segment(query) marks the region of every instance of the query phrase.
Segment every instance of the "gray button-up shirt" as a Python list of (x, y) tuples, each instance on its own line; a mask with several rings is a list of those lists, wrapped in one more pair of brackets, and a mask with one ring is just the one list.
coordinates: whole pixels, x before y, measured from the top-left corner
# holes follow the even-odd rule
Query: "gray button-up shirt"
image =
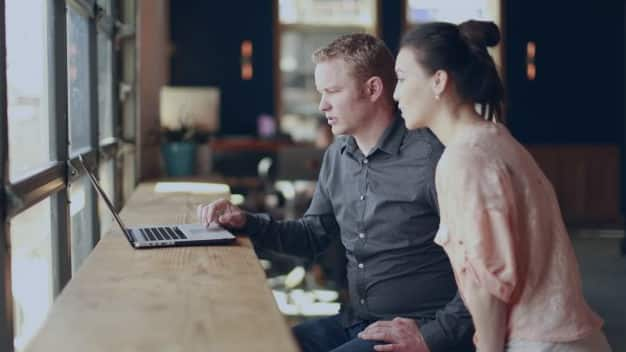
[(312, 203), (302, 219), (290, 221), (274, 221), (266, 215), (249, 214), (246, 229), (255, 245), (306, 256), (314, 256), (324, 250), (331, 241), (332, 236), (340, 236), (346, 249), (348, 282), (351, 301), (351, 306), (343, 310), (346, 326), (361, 320), (370, 321), (403, 317), (416, 319), (423, 335), (432, 352), (442, 351), (471, 344), (473, 330), (470, 316), (459, 297), (450, 263), (443, 249), (433, 242), (439, 222), (434, 176), (436, 164), (444, 148), (428, 129), (407, 131), (401, 118), (397, 118), (386, 130), (378, 143), (367, 156), (362, 154), (353, 137), (340, 137), (326, 151)]

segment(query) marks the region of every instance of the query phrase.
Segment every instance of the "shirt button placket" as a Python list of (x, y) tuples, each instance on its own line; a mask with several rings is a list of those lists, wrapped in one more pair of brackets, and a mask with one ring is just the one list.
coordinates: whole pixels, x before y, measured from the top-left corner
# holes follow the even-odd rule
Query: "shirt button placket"
[[(368, 159), (366, 158), (365, 157), (362, 161), (363, 164), (366, 165), (368, 164)], [(365, 193), (361, 194), (360, 199), (361, 201), (365, 200)], [(365, 182), (367, 182), (367, 169), (365, 169)]]
[[(364, 220), (365, 216), (365, 203), (367, 190), (368, 176), (368, 169), (367, 165), (369, 161), (366, 157), (360, 161), (363, 166), (361, 175), (364, 179), (359, 180), (361, 192), (359, 196), (361, 212), (361, 217), (357, 229), (357, 235), (359, 239), (364, 240), (365, 238), (365, 224)], [(367, 281), (364, 269), (365, 266), (363, 262), (358, 262), (357, 266), (359, 273), (357, 276), (357, 280), (360, 286), (358, 290), (360, 298), (359, 299), (359, 303), (365, 310), (366, 300), (366, 295), (365, 286)], [(365, 249), (365, 241), (362, 241), (355, 246), (358, 253)]]

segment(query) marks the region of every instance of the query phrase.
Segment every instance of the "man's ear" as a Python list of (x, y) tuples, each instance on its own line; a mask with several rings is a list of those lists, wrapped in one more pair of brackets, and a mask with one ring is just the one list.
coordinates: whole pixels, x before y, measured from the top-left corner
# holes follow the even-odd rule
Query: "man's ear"
[(434, 97), (438, 97), (442, 96), (446, 89), (449, 84), (449, 76), (447, 71), (443, 70), (437, 70), (433, 75), (431, 79), (431, 86)]
[(382, 96), (383, 92), (383, 83), (380, 77), (376, 76), (371, 76), (365, 83), (365, 93), (368, 98), (371, 102), (375, 102)]

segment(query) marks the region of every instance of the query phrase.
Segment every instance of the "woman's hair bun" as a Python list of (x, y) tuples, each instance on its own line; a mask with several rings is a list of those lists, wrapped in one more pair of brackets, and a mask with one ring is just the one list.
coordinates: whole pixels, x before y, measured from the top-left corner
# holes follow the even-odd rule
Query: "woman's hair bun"
[(458, 25), (460, 34), (469, 42), (474, 45), (482, 47), (491, 47), (496, 46), (499, 42), (501, 37), (500, 32), (497, 26), (494, 22), (486, 21), (469, 20)]

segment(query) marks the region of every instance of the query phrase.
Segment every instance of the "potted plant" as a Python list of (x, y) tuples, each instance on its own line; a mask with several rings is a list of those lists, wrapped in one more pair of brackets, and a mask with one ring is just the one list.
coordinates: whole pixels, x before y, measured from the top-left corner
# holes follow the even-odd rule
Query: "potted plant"
[(194, 174), (196, 157), (197, 145), (201, 143), (206, 143), (209, 137), (209, 133), (195, 128), (192, 124), (181, 123), (179, 128), (162, 128), (161, 133), (162, 138), (161, 149), (161, 153), (165, 164), (165, 168), (168, 176), (180, 177), (183, 176), (189, 176)]

